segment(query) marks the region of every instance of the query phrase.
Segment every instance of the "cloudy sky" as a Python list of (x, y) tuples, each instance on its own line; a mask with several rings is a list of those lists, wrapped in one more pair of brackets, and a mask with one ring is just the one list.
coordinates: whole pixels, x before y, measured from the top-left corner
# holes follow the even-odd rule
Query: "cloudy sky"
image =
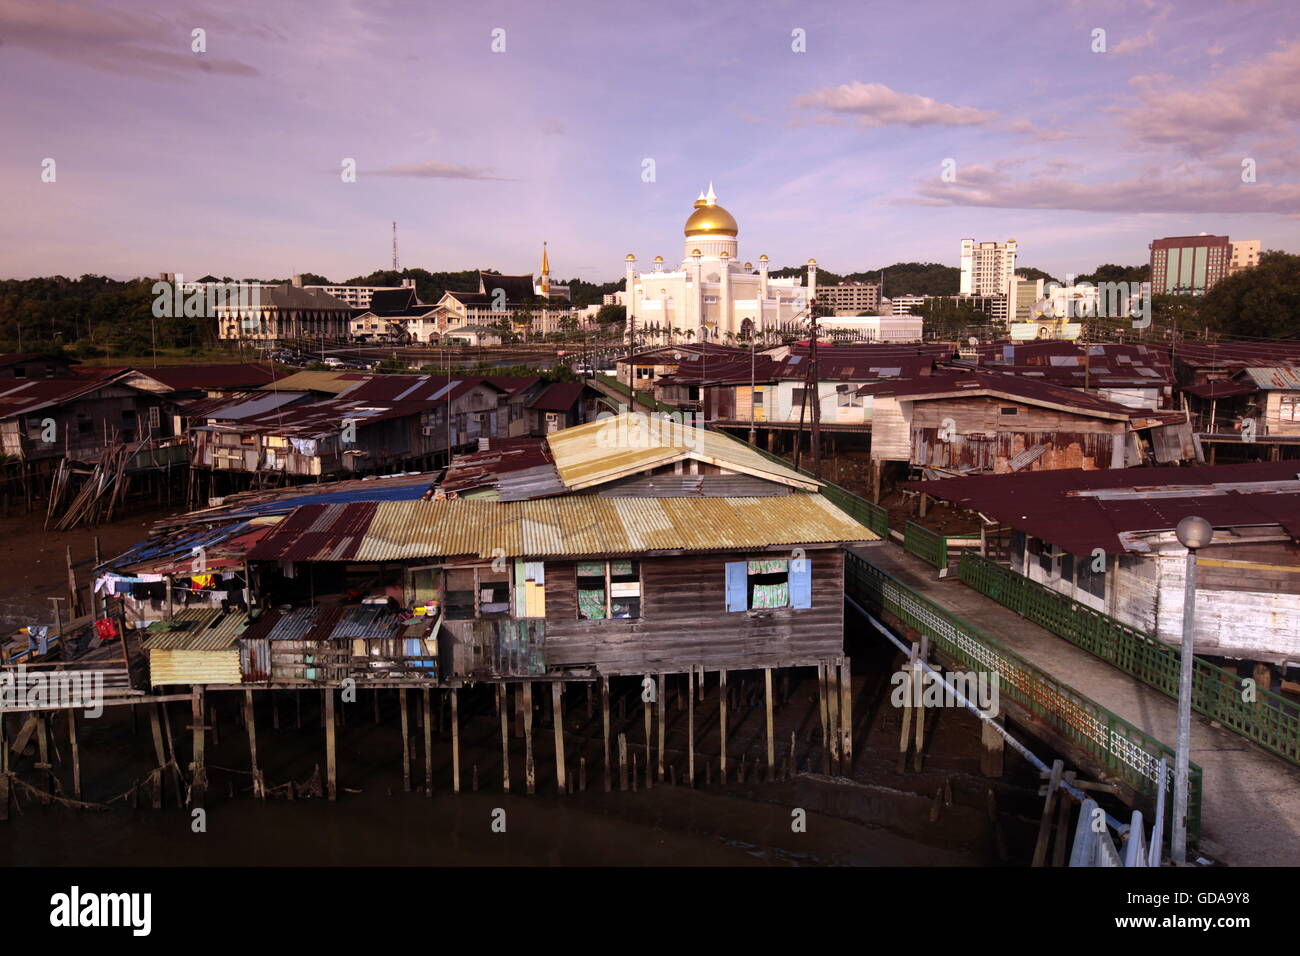
[[(1020, 240), (1021, 261), (1062, 275), (1104, 262), (1143, 263), (1151, 237), (1212, 232), (1300, 252), (1300, 5), (1290, 0), (843, 2), (662, 2), (477, 0), (473, 3), (364, 0), (171, 1), (0, 0), (0, 278), (51, 274), (280, 276), (311, 270), (338, 280), (389, 266), (392, 220), (397, 220), (403, 266), (532, 271), (547, 240), (555, 273), (601, 281), (621, 276), (623, 256), (680, 258), (682, 222), (709, 179), (741, 225), (741, 256), (794, 265), (812, 256), (832, 271), (857, 271), (904, 259), (957, 263), (960, 238)], [(343, 182), (344, 159), (356, 160), (356, 182)], [(1255, 182), (1243, 182), (1243, 160), (1253, 160)], [(195, 29), (204, 30), (205, 52), (193, 52)], [(46, 159), (54, 159), (54, 183), (41, 179)]]

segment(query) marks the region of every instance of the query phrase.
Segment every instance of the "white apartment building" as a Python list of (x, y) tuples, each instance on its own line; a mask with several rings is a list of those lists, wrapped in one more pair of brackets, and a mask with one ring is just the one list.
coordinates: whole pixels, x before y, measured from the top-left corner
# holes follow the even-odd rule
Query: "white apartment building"
[(961, 267), (960, 290), (961, 295), (985, 296), (1008, 295), (1016, 264), (1017, 242), (1013, 237), (1004, 243), (994, 241), (978, 242), (972, 239), (963, 239), (961, 243)]

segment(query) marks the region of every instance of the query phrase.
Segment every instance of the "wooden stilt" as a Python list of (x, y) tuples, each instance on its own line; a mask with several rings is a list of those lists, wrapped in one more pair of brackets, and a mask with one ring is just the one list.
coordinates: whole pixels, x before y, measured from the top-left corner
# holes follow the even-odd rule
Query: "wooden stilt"
[(526, 793), (530, 795), (535, 794), (535, 771), (533, 747), (533, 712), (532, 681), (525, 681), (519, 689), (520, 703), (523, 718), (525, 749), (525, 783)]
[(560, 794), (566, 793), (566, 765), (564, 739), (563, 695), (563, 683), (555, 680), (551, 685), (552, 717), (555, 757), (557, 787)]
[(433, 731), (431, 701), (431, 690), (426, 688), (423, 692), (423, 727), (425, 752), (424, 756), (425, 768), (425, 792), (430, 799), (433, 794)]
[(611, 777), (611, 731), (609, 677), (602, 675), (601, 682), (603, 737), (604, 792), (610, 792), (612, 788)]
[(335, 704), (333, 688), (325, 688), (323, 692), (324, 698), (324, 713), (326, 744), (327, 793), (329, 801), (337, 801), (337, 769)]
[(159, 719), (159, 709), (161, 704), (149, 705), (149, 728), (153, 733), (153, 754), (157, 761), (157, 769), (152, 773), (153, 784), (151, 796), (154, 810), (162, 809), (162, 774), (167, 772), (163, 769), (166, 765), (166, 748), (162, 746), (162, 725)]
[(458, 699), (458, 689), (453, 687), (450, 691), (450, 711), (452, 746), (452, 767), (453, 793), (460, 793), (460, 759), (459, 736)]
[(1001, 777), (1003, 773), (1005, 746), (1005, 739), (995, 726), (993, 720), (981, 720), (981, 750), (980, 771), (984, 776), (996, 778)]
[[(1062, 794), (1058, 799), (1057, 827), (1053, 849), (1052, 866), (1058, 868), (1065, 867), (1066, 852), (1069, 845), (1070, 829), (1071, 801)], [(1075, 778), (1075, 771), (1069, 771), (1063, 774), (1063, 780), (1068, 784), (1073, 785)]]
[(184, 802), (181, 770), (176, 748), (176, 742), (172, 732), (169, 711), (165, 703), (161, 703), (156, 706), (161, 710), (167, 751), (170, 763), (170, 772), (177, 806), (183, 806)]
[(662, 783), (665, 775), (666, 724), (665, 676), (662, 672), (657, 675), (657, 695), (658, 731), (657, 772), (657, 780)]
[[(926, 708), (924, 704), (924, 696), (922, 694), (922, 704), (916, 707), (915, 720), (915, 751), (913, 757), (913, 770), (919, 772), (923, 769), (925, 734)], [(913, 668), (913, 678), (914, 686), (921, 687), (923, 671), (921, 663), (918, 659)]]
[[(651, 743), (653, 714), (652, 703), (643, 700), (642, 705), (644, 724), (644, 734), (645, 756), (644, 764), (645, 770), (645, 786), (648, 791), (653, 787), (651, 764), (652, 747)], [(647, 675), (648, 680), (652, 679)]]
[(850, 659), (844, 656), (840, 663), (840, 678), (839, 682), (841, 697), (840, 711), (841, 725), (841, 773), (847, 776), (852, 776), (853, 762), (852, 731), (853, 721), (851, 671)]
[(79, 745), (76, 720), (76, 708), (68, 708), (68, 727), (73, 776), (73, 789), (74, 799), (82, 800), (81, 771), (79, 756)]
[(619, 790), (625, 792), (628, 788), (628, 751), (626, 734), (620, 731), (618, 738), (619, 780)]
[(775, 781), (775, 752), (773, 690), (772, 671), (770, 667), (764, 669), (766, 717), (766, 726), (768, 781)]
[(279, 709), (277, 705), (278, 696), (276, 691), (272, 690), (269, 693), (271, 705), (272, 717), (272, 723), (273, 731), (279, 731), (280, 727), (280, 720)]
[(723, 668), (719, 673), (719, 717), (720, 739), (720, 783), (724, 785), (727, 783), (727, 702), (728, 689), (727, 682), (727, 671)]
[(687, 780), (689, 786), (693, 787), (695, 782), (695, 669), (692, 665), (688, 672), (687, 700), (688, 716), (688, 757)]
[(207, 785), (205, 763), (205, 732), (204, 721), (206, 711), (204, 705), (204, 689), (200, 686), (193, 686), (191, 699), (193, 744), (193, 761), (191, 767), (191, 806), (202, 807), (205, 800)]
[(250, 754), (250, 763), (252, 775), (254, 795), (259, 799), (265, 799), (265, 786), (258, 762), (255, 717), (254, 697), (252, 689), (246, 689), (243, 709), (244, 721), (248, 735)]
[(826, 674), (827, 666), (825, 662), (819, 662), (817, 666), (818, 676), (818, 687), (819, 713), (821, 728), (822, 773), (829, 775), (831, 771), (830, 764), (829, 731), (829, 715), (827, 695), (827, 678)]
[(917, 690), (911, 686), (911, 668), (905, 664), (905, 668), (908, 672), (908, 682), (904, 699), (896, 771), (900, 776), (906, 772), (906, 760), (911, 741), (911, 724), (913, 713), (912, 699)]
[(840, 728), (839, 707), (840, 701), (838, 681), (838, 660), (831, 659), (826, 662), (827, 697), (828, 724), (830, 752), (830, 764), (832, 773), (840, 774)]
[(409, 793), (411, 789), (411, 754), (410, 737), (408, 692), (407, 688), (401, 688), (399, 692), (400, 710), (400, 724), (402, 740), (402, 758), (403, 790)]
[(1053, 763), (1046, 790), (1043, 812), (1041, 817), (1031, 867), (1041, 867), (1045, 865), (1053, 813), (1058, 795), (1064, 767), (1062, 759), (1056, 759)]
[(47, 719), (44, 713), (37, 713), (36, 718), (36, 735), (38, 751), (38, 760), (36, 767), (41, 770), (42, 789), (46, 792), (42, 796), (40, 801), (43, 805), (47, 805), (51, 802), (48, 794), (54, 791), (54, 778), (48, 750), (49, 744)]
[(509, 716), (508, 711), (507, 688), (505, 684), (497, 684), (497, 703), (499, 716), (501, 739), (503, 768), (502, 766), (503, 787), (504, 793), (509, 793), (510, 789), (509, 754), (508, 742), (509, 728)]

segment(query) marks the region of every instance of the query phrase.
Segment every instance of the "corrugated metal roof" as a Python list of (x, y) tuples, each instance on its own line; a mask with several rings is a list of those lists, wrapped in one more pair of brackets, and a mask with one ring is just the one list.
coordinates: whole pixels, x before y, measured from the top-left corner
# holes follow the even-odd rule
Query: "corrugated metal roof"
[(821, 484), (789, 468), (776, 464), (738, 440), (721, 432), (695, 427), (637, 413), (626, 413), (560, 431), (547, 437), (551, 453), (561, 479), (570, 490), (587, 488), (681, 460), (693, 459), (807, 490), (815, 490)]
[(173, 615), (172, 624), (189, 625), (183, 630), (162, 630), (159, 625), (150, 626), (148, 637), (142, 642), (142, 647), (147, 650), (219, 651), (233, 647), (247, 624), (248, 618), (246, 614), (235, 612), (225, 614), (215, 609), (185, 609)]
[(328, 561), (349, 560), (355, 555), (378, 507), (377, 502), (352, 502), (343, 504), (307, 504), (296, 509), (249, 552), (250, 560), (299, 561)]
[(1259, 388), (1267, 390), (1300, 390), (1300, 368), (1286, 366), (1264, 367), (1253, 366), (1245, 368), (1242, 374), (1249, 377)]
[(719, 550), (813, 543), (873, 540), (877, 537), (818, 494), (797, 493), (776, 497), (746, 498), (609, 498), (585, 495), (512, 502), (466, 499), (379, 504), (366, 535), (349, 560), (369, 562), (471, 554), (482, 558), (599, 555), (678, 550)]

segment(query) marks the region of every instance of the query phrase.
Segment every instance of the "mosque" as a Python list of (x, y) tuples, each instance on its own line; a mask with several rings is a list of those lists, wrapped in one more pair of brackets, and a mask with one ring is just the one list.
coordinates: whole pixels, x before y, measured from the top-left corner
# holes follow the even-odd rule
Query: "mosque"
[(711, 182), (706, 193), (701, 193), (684, 225), (684, 256), (677, 270), (666, 271), (663, 256), (655, 256), (652, 272), (637, 272), (635, 255), (626, 256), (626, 284), (624, 290), (615, 294), (615, 301), (627, 308), (629, 319), (638, 328), (658, 327), (695, 342), (727, 342), (746, 339), (750, 331), (791, 330), (808, 320), (808, 304), (816, 295), (816, 260), (808, 259), (805, 283), (800, 284), (799, 278), (770, 278), (768, 256), (760, 255), (757, 265), (740, 259), (738, 251), (738, 225), (731, 213), (719, 205)]

